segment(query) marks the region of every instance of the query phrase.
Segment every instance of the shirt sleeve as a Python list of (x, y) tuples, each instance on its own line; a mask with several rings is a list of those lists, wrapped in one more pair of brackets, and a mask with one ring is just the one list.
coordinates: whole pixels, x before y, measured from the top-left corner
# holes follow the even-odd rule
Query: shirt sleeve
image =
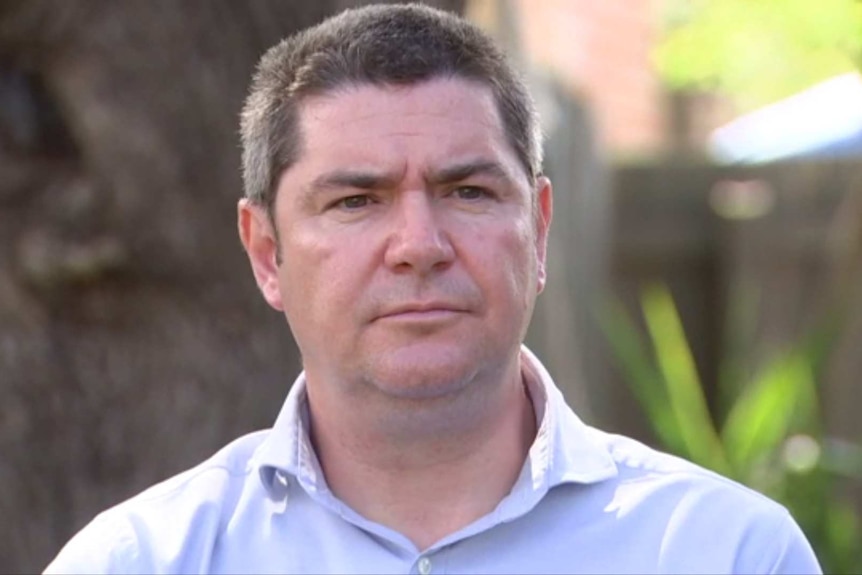
[(800, 528), (787, 511), (783, 510), (783, 520), (777, 533), (779, 541), (777, 556), (773, 559), (771, 567), (767, 568), (764, 572), (772, 574), (817, 574), (822, 574), (822, 570), (811, 546)]
[(146, 569), (136, 564), (138, 555), (136, 538), (130, 524), (108, 515), (100, 515), (75, 535), (61, 550), (51, 563), (44, 570), (44, 574), (106, 574), (143, 573)]

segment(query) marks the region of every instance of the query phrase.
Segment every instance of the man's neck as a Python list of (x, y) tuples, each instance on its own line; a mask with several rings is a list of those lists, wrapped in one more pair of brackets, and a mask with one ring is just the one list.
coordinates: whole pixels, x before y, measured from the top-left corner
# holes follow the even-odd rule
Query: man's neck
[[(324, 413), (346, 413), (342, 410), (317, 413), (314, 404), (310, 406), (312, 440), (328, 484), (333, 493), (366, 518), (388, 526), (404, 534), (421, 550), (492, 511), (511, 489), (518, 477), (537, 430), (535, 413), (526, 388), (519, 378), (509, 385), (500, 386), (495, 397), (484, 397), (480, 405), (460, 405), (448, 410), (448, 414), (435, 413), (415, 414), (406, 433), (373, 424), (374, 414), (354, 407), (349, 417), (327, 418)], [(428, 419), (430, 429), (427, 434), (417, 433), (417, 420)]]

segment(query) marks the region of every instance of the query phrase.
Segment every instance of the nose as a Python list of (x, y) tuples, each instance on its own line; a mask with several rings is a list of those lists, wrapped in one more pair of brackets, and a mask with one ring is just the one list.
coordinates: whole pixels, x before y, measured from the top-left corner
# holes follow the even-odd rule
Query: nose
[(423, 191), (403, 192), (393, 206), (390, 235), (385, 256), (386, 263), (390, 268), (403, 270), (410, 269), (417, 273), (425, 275), (446, 266), (453, 261), (455, 253), (442, 219), (444, 215), (435, 207), (434, 199)]

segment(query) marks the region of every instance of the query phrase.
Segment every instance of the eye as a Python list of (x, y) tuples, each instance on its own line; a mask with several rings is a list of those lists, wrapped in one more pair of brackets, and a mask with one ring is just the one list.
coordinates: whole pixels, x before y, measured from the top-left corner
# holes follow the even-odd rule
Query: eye
[(354, 210), (366, 207), (372, 202), (368, 195), (352, 195), (338, 200), (334, 205), (334, 207), (341, 208), (348, 210)]
[(485, 189), (474, 186), (461, 186), (454, 190), (454, 193), (459, 199), (471, 201), (478, 200), (489, 196), (489, 193)]

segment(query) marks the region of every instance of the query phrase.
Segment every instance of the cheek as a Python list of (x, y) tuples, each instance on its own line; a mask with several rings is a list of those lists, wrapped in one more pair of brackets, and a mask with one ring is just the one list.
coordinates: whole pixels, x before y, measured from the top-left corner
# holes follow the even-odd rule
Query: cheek
[(483, 253), (483, 264), (486, 288), (495, 296), (504, 313), (527, 310), (531, 307), (536, 295), (536, 258), (532, 231), (527, 225), (508, 230), (493, 237), (487, 237), (480, 241), (489, 247)]
[(343, 272), (339, 272), (339, 266), (334, 255), (320, 252), (308, 253), (296, 250), (285, 253), (281, 278), (282, 295), (285, 317), (304, 360), (313, 364), (321, 361), (321, 353), (333, 353), (343, 347), (341, 340), (349, 334), (351, 308), (347, 299)]
[(282, 238), (282, 262), (280, 270), (280, 282), (285, 311), (292, 325), (305, 321), (317, 315), (318, 299), (322, 299), (321, 285), (325, 285), (323, 278), (332, 255), (313, 242), (303, 241), (302, 237), (294, 233)]
[(363, 266), (367, 266), (367, 258), (362, 258), (362, 242), (345, 242), (341, 245), (330, 243), (293, 241), (284, 251), (283, 271), (281, 277), (285, 306), (294, 315), (321, 326), (349, 319), (352, 315), (364, 293)]
[(516, 270), (519, 276), (529, 275), (531, 276), (535, 274), (536, 264), (536, 234), (534, 228), (529, 221), (525, 221), (513, 228), (505, 237), (506, 251), (511, 254), (510, 259), (517, 266)]

